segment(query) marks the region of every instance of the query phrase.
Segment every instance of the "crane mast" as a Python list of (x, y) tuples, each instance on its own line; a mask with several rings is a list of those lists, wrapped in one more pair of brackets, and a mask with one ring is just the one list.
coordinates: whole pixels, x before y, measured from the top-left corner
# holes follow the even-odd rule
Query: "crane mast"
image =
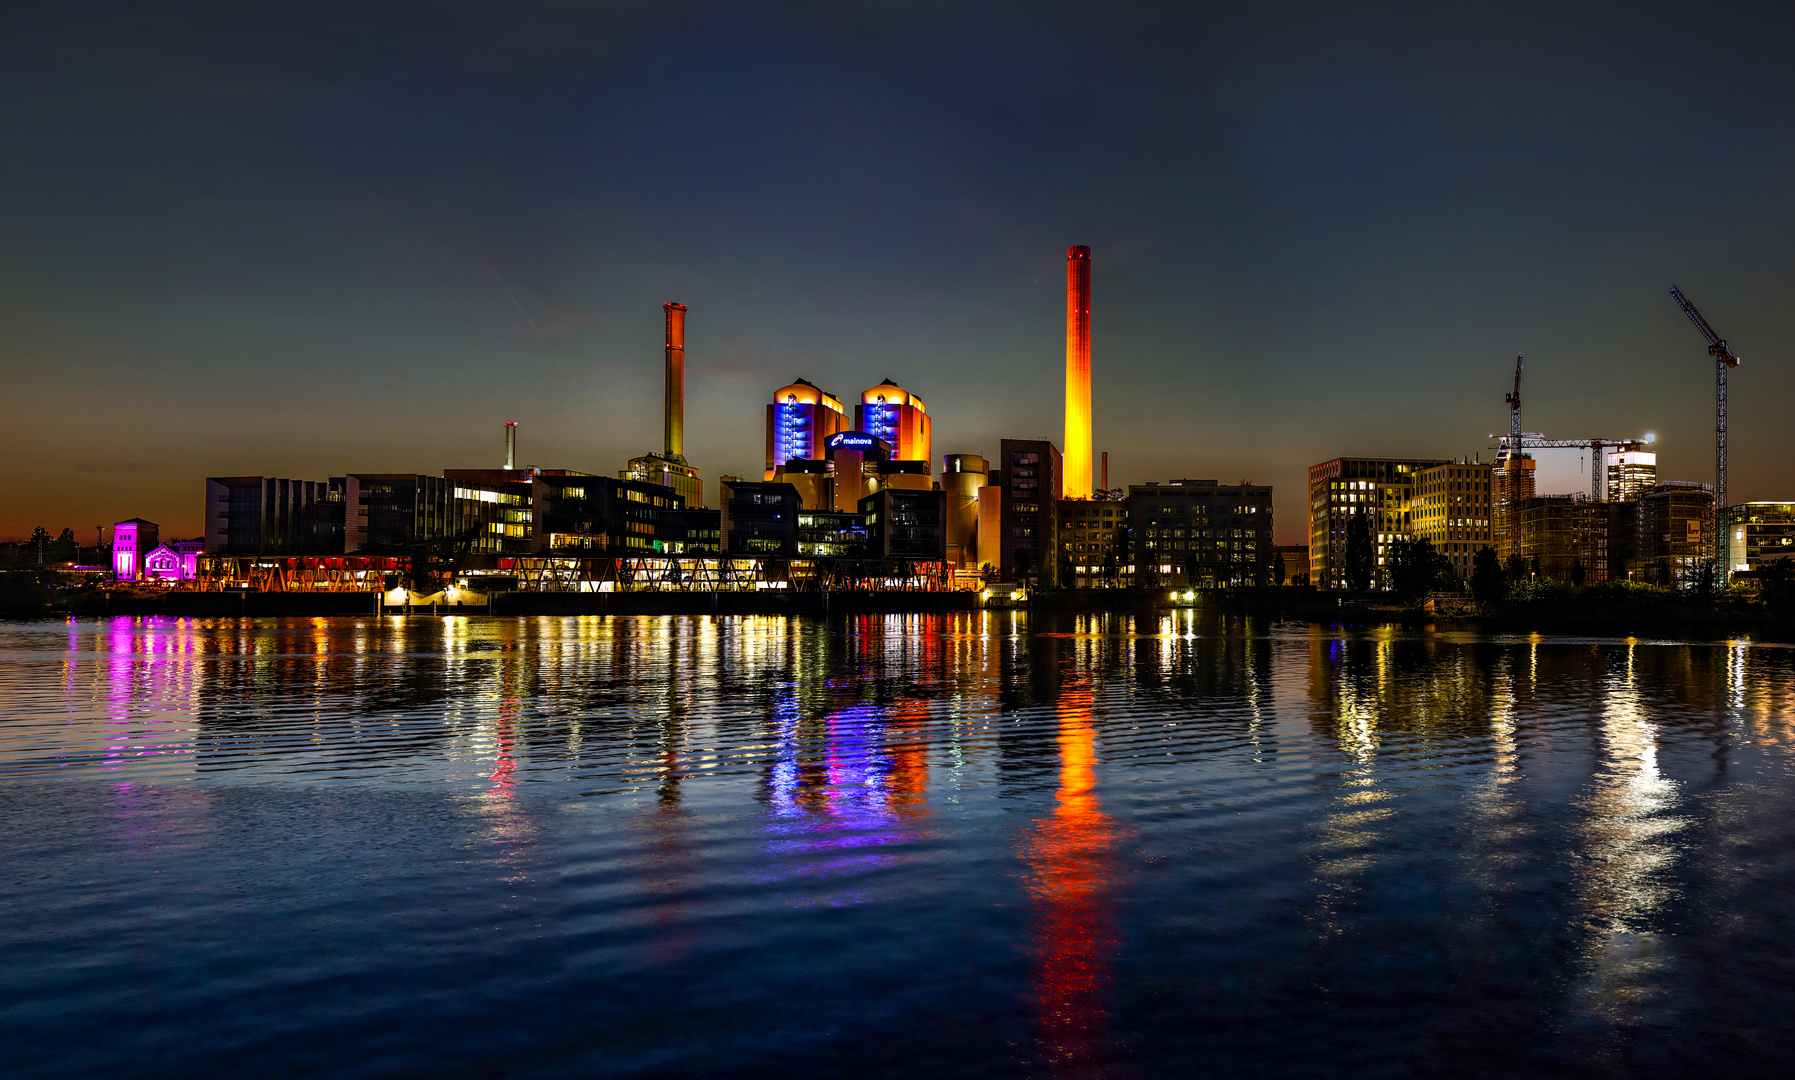
[(1510, 440), (1509, 447), (1518, 452), (1521, 436), (1521, 387), (1523, 356), (1517, 352), (1513, 392), (1505, 397), (1511, 409)]
[(1716, 361), (1716, 404), (1715, 421), (1716, 453), (1715, 507), (1717, 523), (1719, 511), (1727, 505), (1727, 386), (1729, 368), (1738, 366), (1740, 359), (1730, 351), (1726, 341), (1716, 333), (1692, 303), (1673, 285), (1670, 291), (1676, 302), (1708, 344), (1708, 352)]

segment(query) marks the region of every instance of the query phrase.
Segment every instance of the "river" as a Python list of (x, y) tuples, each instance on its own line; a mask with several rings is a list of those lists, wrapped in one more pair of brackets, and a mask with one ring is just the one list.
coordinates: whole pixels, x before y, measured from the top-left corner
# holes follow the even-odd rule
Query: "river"
[(1513, 637), (1226, 618), (1184, 610), (1147, 615), (998, 612), (841, 618), (729, 617), (118, 619), (0, 623), (0, 1069), (7, 1077), (97, 1075), (1020, 1077), (1678, 1075), (1780, 1071), (1795, 1050), (1795, 650), (1775, 644)]

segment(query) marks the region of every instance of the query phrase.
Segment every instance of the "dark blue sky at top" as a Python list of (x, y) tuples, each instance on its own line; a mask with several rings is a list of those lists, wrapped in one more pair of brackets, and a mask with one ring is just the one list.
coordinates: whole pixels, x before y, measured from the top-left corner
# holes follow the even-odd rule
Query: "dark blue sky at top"
[(1679, 283), (1747, 360), (1734, 377), (1733, 497), (1795, 498), (1781, 439), (1787, 424), (1795, 220), (1795, 13), (1779, 3), (1671, 7), (1227, 5), (1168, 13), (1156, 7), (926, 4), (785, 5), (42, 6), (0, 13), (0, 372), (7, 388), (0, 535), (143, 515), (180, 534), (199, 531), (204, 475), (255, 473), (302, 477), (496, 464), (503, 420), (520, 420), (525, 463), (609, 473), (660, 442), (660, 304), (688, 303), (688, 455), (708, 478), (759, 471), (768, 393), (800, 374), (847, 399), (888, 376), (925, 398), (936, 421), (936, 452), (993, 452), (1003, 435), (1060, 437), (1065, 246), (1093, 248), (1096, 445), (1112, 453), (1112, 484), (1189, 476), (1275, 483), (1280, 539), (1302, 538), (1305, 467), (1336, 454), (1468, 456), (1503, 426), (1514, 352), (1528, 353), (1527, 428), (1560, 437), (1658, 434), (1663, 476), (1711, 479), (1712, 366), (1665, 291)]

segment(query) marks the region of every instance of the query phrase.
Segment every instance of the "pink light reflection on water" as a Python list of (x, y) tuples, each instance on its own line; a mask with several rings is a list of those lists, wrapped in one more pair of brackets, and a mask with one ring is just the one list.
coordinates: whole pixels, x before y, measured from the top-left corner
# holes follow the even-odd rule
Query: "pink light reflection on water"
[[(113, 772), (139, 759), (162, 756), (191, 756), (196, 749), (189, 729), (186, 740), (164, 741), (182, 734), (179, 719), (154, 717), (159, 711), (192, 716), (196, 663), (190, 656), (201, 651), (199, 637), (188, 632), (182, 620), (165, 617), (119, 617), (104, 620), (94, 631), (94, 649), (104, 682), (104, 748), (98, 768)], [(71, 650), (80, 653), (80, 631), (71, 625)]]

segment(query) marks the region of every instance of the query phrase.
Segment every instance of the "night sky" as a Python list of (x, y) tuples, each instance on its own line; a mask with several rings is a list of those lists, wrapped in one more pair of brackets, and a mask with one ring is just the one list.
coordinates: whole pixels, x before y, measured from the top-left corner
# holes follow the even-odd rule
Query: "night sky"
[[(1788, 4), (1565, 7), (1229, 4), (1168, 17), (1159, 7), (860, 3), (777, 5), (511, 3), (482, 5), (9, 5), (0, 18), (0, 439), (0, 537), (145, 516), (171, 535), (199, 534), (207, 474), (327, 475), (501, 465), (503, 421), (519, 420), (522, 464), (610, 473), (661, 442), (661, 303), (688, 304), (688, 456), (706, 477), (759, 474), (770, 391), (801, 375), (848, 401), (887, 376), (924, 398), (935, 421), (935, 452), (995, 453), (1000, 436), (1061, 438), (1064, 249), (1092, 247), (1095, 447), (1111, 452), (1112, 485), (1187, 477), (1275, 484), (1279, 541), (1305, 540), (1305, 468), (1335, 455), (1488, 456), (1517, 351), (1527, 353), (1526, 428), (1562, 438), (1657, 433), (1663, 478), (1712, 480), (1712, 362), (1666, 291), (1678, 283), (1745, 360), (1733, 379), (1732, 500), (1795, 498), (1788, 453), (1795, 197), (1795, 16)], [(1559, 468), (1562, 489), (1585, 486), (1575, 461)]]

